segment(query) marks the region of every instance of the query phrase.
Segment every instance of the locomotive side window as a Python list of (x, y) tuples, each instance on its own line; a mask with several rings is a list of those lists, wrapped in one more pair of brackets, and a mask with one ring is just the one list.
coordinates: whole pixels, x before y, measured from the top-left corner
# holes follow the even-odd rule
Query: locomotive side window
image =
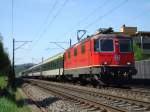
[(111, 39), (101, 39), (100, 42), (100, 48), (103, 53), (103, 51), (106, 52), (110, 52), (114, 51), (114, 47), (113, 40)]
[(77, 48), (74, 48), (74, 56), (77, 56)]
[(85, 44), (81, 44), (81, 52), (82, 54), (85, 53)]
[(132, 52), (133, 51), (132, 42), (131, 40), (127, 39), (123, 39), (119, 40), (120, 53), (121, 52)]
[(94, 50), (95, 52), (99, 52), (99, 40), (97, 39), (95, 40), (94, 41)]
[(70, 51), (68, 51), (68, 58), (70, 59), (71, 58), (70, 53)]

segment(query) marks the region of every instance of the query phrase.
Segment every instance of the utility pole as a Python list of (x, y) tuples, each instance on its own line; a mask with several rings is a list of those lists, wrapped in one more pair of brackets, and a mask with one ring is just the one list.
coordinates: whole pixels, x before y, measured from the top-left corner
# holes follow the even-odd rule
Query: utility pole
[(15, 56), (15, 51), (14, 53), (15, 49), (15, 44), (14, 31), (14, 0), (12, 0), (12, 4), (10, 5), (12, 5), (11, 10), (12, 10), (11, 14), (11, 18), (12, 26), (11, 25), (12, 29), (11, 27), (12, 32), (10, 33), (12, 33), (11, 37), (12, 35), (13, 45), (13, 51), (12, 64), (12, 73), (9, 78), (10, 81), (9, 81), (12, 87), (15, 87), (15, 66), (14, 62)]
[[(41, 74), (42, 77), (43, 71), (42, 73), (43, 69), (42, 66), (40, 66)], [(44, 59), (42, 56), (42, 60), (41, 63), (43, 63)]]
[(14, 65), (15, 65), (14, 61), (15, 57), (15, 39), (13, 37), (13, 57), (12, 64), (13, 70), (13, 74), (15, 74), (15, 69)]
[(141, 47), (142, 53), (143, 55), (143, 36), (141, 34), (140, 38), (141, 42)]
[(15, 39), (13, 37), (13, 53), (12, 66), (12, 72), (14, 72), (10, 75), (12, 75), (11, 80), (12, 86), (16, 85), (15, 84), (14, 80), (15, 82), (15, 59), (14, 61), (15, 57)]
[[(12, 76), (13, 74), (12, 79), (12, 83), (14, 86), (15, 82), (14, 83), (15, 80), (15, 52), (16, 50), (21, 48), (23, 46), (29, 42), (33, 42), (31, 41), (16, 41), (13, 37), (13, 53), (12, 66), (13, 72)], [(15, 44), (17, 43), (15, 42), (18, 42), (21, 43), (19, 42), (24, 43), (22, 44), (16, 48)]]

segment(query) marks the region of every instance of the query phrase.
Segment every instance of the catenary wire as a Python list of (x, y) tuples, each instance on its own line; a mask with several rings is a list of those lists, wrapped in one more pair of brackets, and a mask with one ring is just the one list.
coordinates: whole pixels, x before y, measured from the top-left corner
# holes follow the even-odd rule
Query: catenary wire
[(129, 1), (127, 0), (123, 0), (122, 2), (117, 5), (107, 12), (101, 16), (100, 15), (97, 19), (90, 23), (86, 26), (85, 25), (85, 29), (88, 29), (93, 25), (104, 18), (105, 17), (109, 15), (120, 8), (121, 7), (126, 3)]
[(85, 18), (83, 18), (74, 25), (71, 29), (72, 30), (67, 31), (66, 34), (67, 36), (68, 34), (69, 33), (74, 30), (76, 26), (80, 26), (82, 22), (86, 22), (91, 16), (95, 14), (97, 10), (101, 9), (105, 6), (107, 6), (105, 5), (109, 3), (109, 0), (105, 0), (103, 4), (101, 4), (97, 7), (93, 9), (90, 13), (85, 16), (83, 17)]
[(51, 26), (57, 17), (61, 12), (66, 5), (69, 0), (65, 0), (56, 13), (52, 18), (50, 22), (49, 20), (49, 24), (48, 22), (47, 27), (46, 26), (38, 37), (36, 41), (35, 39), (35, 44), (34, 42), (33, 46), (30, 51), (34, 48), (33, 47), (37, 46), (36, 45), (43, 36), (45, 32), (46, 33), (48, 28)]
[(132, 23), (141, 18), (142, 17), (144, 16), (142, 15), (150, 14), (150, 8), (148, 9), (141, 12), (141, 13), (130, 19), (130, 23)]
[[(37, 36), (38, 38), (38, 34), (42, 31), (42, 27), (44, 27), (47, 23), (51, 15), (54, 11), (56, 7), (57, 3), (58, 5), (58, 0), (55, 0), (54, 3), (48, 12), (48, 14), (40, 27), (36, 33), (32, 41), (34, 42), (36, 39)], [(51, 4), (50, 3), (50, 5), (51, 5)]]

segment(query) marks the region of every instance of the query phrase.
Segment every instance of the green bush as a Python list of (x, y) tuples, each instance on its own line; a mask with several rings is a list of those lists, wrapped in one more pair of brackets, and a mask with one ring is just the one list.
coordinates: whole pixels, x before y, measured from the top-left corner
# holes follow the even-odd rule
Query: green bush
[(5, 97), (1, 97), (3, 98), (0, 98), (0, 112), (17, 112), (17, 107), (15, 103)]
[(142, 60), (143, 56), (142, 55), (142, 51), (140, 47), (135, 44), (134, 45), (134, 53), (136, 61), (141, 60)]
[(5, 76), (0, 76), (0, 90), (2, 90), (7, 87), (7, 83), (6, 78)]

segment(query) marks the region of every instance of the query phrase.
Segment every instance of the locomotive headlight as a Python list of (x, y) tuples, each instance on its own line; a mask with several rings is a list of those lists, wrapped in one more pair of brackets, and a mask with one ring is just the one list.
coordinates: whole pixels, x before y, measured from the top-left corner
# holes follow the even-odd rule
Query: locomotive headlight
[(131, 65), (131, 62), (127, 62), (127, 65)]
[(109, 64), (105, 61), (104, 64), (105, 65)]

